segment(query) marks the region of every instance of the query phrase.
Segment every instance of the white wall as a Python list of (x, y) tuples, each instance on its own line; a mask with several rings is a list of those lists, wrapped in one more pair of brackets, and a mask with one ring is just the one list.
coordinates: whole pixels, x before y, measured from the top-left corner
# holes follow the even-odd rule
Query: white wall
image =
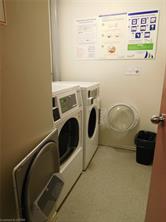
[(3, 198), (1, 199), (3, 208), (0, 211), (3, 215), (0, 218), (15, 218), (15, 205), (12, 178), (12, 170), (30, 150), (32, 150), (39, 141), (50, 132), (53, 126), (52, 117), (51, 91), (50, 58), (49, 26), (48, 5), (48, 0), (6, 0), (7, 19), (8, 23), (6, 27), (3, 30), (3, 68), (2, 66), (3, 76), (2, 80), (3, 84), (2, 93), (3, 117), (2, 121), (3, 137), (3, 149), (0, 155), (2, 159), (2, 190)]
[[(138, 110), (141, 120), (139, 126), (134, 130), (126, 135), (122, 134), (118, 134), (106, 129), (101, 128), (100, 139), (101, 144), (123, 147), (133, 147), (133, 138), (135, 134), (139, 129), (152, 130), (154, 131), (157, 128), (150, 123), (150, 118), (153, 114), (157, 114), (159, 112), (159, 108), (161, 95), (164, 70), (165, 57), (164, 48), (166, 31), (164, 22), (166, 18), (165, 12), (166, 6), (165, 0), (150, 0), (152, 1), (144, 0), (137, 1), (127, 0), (59, 0), (59, 6), (58, 10), (59, 14), (60, 53), (60, 68), (62, 80), (72, 80), (99, 81), (101, 84), (101, 105), (104, 109), (118, 102), (124, 102), (135, 106)], [(80, 61), (76, 59), (75, 54), (76, 37), (75, 34), (75, 20), (78, 18), (85, 18), (107, 13), (146, 10), (150, 10), (153, 9), (160, 9), (160, 18), (157, 51), (156, 59), (152, 61), (135, 60), (120, 60), (86, 61)], [(129, 67), (138, 67), (140, 70), (140, 76), (126, 76), (125, 74)]]

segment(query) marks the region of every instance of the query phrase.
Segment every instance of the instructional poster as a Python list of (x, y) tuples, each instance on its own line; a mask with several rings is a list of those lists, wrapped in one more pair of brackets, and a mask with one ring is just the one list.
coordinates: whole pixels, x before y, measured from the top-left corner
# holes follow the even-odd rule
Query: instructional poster
[(126, 43), (126, 19), (127, 13), (121, 13), (117, 14), (103, 15), (99, 16), (99, 24), (98, 22), (99, 28), (98, 48), (98, 52), (100, 59), (124, 59), (125, 57), (126, 51), (125, 47)]
[(128, 30), (127, 51), (127, 58), (132, 59), (153, 59), (155, 58), (156, 50), (157, 32), (158, 28), (159, 12), (158, 10), (152, 10), (154, 11), (137, 12), (128, 14)]
[(139, 12), (106, 14), (107, 15), (101, 15), (95, 18), (81, 19), (76, 19), (77, 40), (76, 53), (78, 59), (96, 59), (100, 60), (107, 59), (143, 59), (150, 60), (155, 59), (156, 53), (159, 16), (159, 10), (152, 10), (150, 11), (143, 11)]
[(75, 22), (77, 22), (77, 47), (76, 52), (78, 60), (79, 59), (95, 59), (97, 56), (97, 25), (96, 18), (92, 18), (88, 19), (79, 19)]

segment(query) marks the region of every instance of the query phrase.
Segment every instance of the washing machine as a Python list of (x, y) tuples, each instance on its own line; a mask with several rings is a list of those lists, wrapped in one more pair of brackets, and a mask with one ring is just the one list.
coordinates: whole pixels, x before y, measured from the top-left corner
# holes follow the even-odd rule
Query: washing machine
[(99, 120), (100, 102), (100, 98), (99, 94), (100, 90), (100, 84), (97, 82), (83, 82), (59, 81), (55, 83), (60, 85), (60, 86), (64, 85), (64, 88), (67, 84), (68, 85), (72, 86), (79, 85), (81, 89), (81, 93), (83, 101), (83, 152), (83, 168), (85, 171), (90, 162), (98, 147), (99, 129)]
[(55, 208), (56, 202), (61, 192), (64, 183), (59, 174), (60, 168), (59, 154), (58, 147), (58, 133), (57, 129), (55, 129), (45, 138), (19, 163), (14, 167), (13, 172), (13, 181), (15, 197), (16, 202), (17, 218), (20, 221), (34, 222), (38, 221), (43, 222), (49, 221), (53, 219), (56, 213)]
[(53, 113), (54, 125), (58, 130), (59, 153), (60, 159), (60, 173), (63, 179), (64, 183), (61, 194), (58, 198), (56, 205), (56, 210), (58, 210), (67, 195), (73, 186), (76, 182), (82, 172), (83, 168), (83, 111), (81, 91), (79, 86), (66, 86), (54, 83), (52, 87)]

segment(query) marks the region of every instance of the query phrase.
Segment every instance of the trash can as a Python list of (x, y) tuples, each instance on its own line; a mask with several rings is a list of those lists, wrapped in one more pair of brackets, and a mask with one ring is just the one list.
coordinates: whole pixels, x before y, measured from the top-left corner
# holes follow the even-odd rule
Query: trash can
[(136, 161), (141, 164), (148, 165), (152, 164), (153, 162), (154, 152), (156, 137), (156, 133), (148, 131), (144, 131), (142, 130), (138, 132), (135, 137), (136, 151)]

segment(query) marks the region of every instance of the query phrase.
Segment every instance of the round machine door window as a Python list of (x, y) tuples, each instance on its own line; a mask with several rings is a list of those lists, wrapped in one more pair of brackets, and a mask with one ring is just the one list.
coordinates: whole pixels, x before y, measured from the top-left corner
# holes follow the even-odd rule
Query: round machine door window
[(68, 120), (67, 121), (62, 128), (60, 132), (58, 140), (59, 140), (59, 149), (60, 159), (60, 163), (62, 163), (69, 158), (74, 151), (77, 147), (79, 142), (79, 124), (77, 119), (76, 118), (72, 118)]
[(95, 108), (92, 108), (91, 112), (90, 113), (88, 125), (88, 135), (90, 139), (93, 135), (96, 127), (96, 112)]

